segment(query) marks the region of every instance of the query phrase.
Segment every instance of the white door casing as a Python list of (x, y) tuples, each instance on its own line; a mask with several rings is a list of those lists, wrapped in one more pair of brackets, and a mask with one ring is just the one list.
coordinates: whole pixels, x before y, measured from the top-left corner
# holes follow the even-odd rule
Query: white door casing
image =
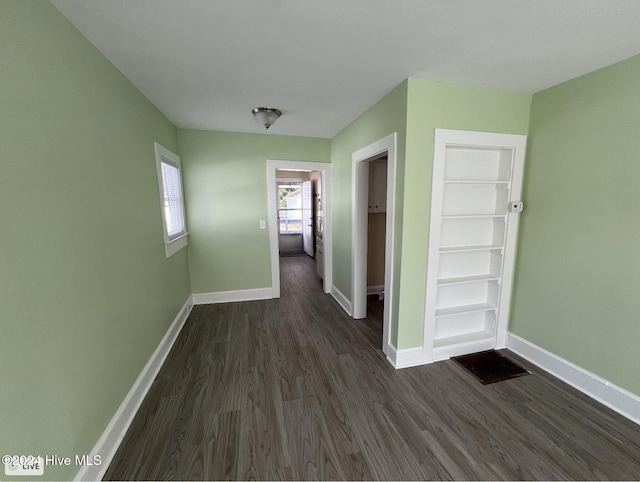
[(395, 206), (396, 162), (397, 152), (397, 133), (393, 133), (357, 151), (352, 154), (352, 226), (351, 257), (351, 292), (352, 318), (357, 319), (366, 317), (367, 307), (367, 245), (369, 174), (369, 162), (387, 155), (387, 202), (385, 256), (385, 298), (383, 314), (383, 336), (382, 349), (385, 355), (389, 356), (391, 342), (390, 337), (391, 332), (390, 328), (392, 307), (395, 301), (393, 297), (394, 261)]

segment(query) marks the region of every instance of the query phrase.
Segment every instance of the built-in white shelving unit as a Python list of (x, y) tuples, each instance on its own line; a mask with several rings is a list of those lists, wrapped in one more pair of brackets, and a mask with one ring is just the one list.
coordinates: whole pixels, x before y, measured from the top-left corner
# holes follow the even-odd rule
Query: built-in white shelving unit
[(434, 156), (424, 339), (424, 349), (435, 360), (505, 346), (519, 213), (509, 211), (510, 202), (520, 200), (526, 136), (436, 129)]

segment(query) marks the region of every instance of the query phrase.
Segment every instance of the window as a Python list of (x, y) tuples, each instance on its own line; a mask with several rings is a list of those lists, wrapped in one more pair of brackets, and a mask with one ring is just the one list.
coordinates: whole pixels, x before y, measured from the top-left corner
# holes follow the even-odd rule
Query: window
[(302, 196), (301, 184), (297, 183), (289, 184), (278, 184), (279, 204), (279, 209), (278, 213), (279, 221), (279, 234), (298, 234), (302, 233)]
[(155, 143), (156, 162), (160, 196), (165, 248), (167, 258), (186, 246), (188, 242), (182, 185), (181, 164), (179, 156), (173, 153), (159, 144)]

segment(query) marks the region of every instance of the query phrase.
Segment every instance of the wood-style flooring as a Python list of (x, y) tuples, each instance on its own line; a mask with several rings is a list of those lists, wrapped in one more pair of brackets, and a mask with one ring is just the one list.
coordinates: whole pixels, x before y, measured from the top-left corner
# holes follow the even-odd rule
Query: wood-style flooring
[(395, 371), (382, 354), (380, 313), (358, 322), (349, 318), (329, 295), (323, 294), (313, 259), (293, 257), (281, 259), (281, 299), (196, 306), (142, 405), (107, 472), (105, 479), (249, 480), (362, 479), (385, 480), (444, 479), (475, 480), (565, 480), (640, 479), (640, 427), (510, 353), (502, 352), (530, 370), (532, 375), (484, 386), (455, 362), (449, 361)]

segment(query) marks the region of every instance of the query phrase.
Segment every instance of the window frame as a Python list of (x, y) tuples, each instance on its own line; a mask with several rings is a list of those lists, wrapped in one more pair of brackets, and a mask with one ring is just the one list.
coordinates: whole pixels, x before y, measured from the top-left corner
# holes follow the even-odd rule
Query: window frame
[[(156, 142), (154, 145), (159, 192), (159, 196), (164, 245), (167, 259), (188, 245), (188, 234), (185, 210), (184, 194), (182, 182), (182, 173), (181, 160), (179, 156)], [(162, 168), (163, 163), (176, 168), (178, 173), (179, 189), (179, 201), (183, 222), (182, 230), (177, 234), (170, 237), (168, 233), (168, 225), (166, 216), (164, 199), (165, 195)]]
[[(298, 188), (300, 191), (300, 195), (302, 192), (302, 183), (306, 179), (293, 178), (291, 179), (278, 179), (276, 183), (278, 193), (277, 197), (279, 200), (280, 190), (281, 188), (292, 187)], [(302, 212), (302, 207), (298, 208), (282, 208), (278, 205), (277, 211), (278, 229), (278, 235), (281, 236), (298, 235), (302, 235), (302, 216), (300, 220), (301, 224), (300, 231), (294, 232), (282, 232), (280, 228), (281, 228), (281, 221), (282, 219), (280, 215), (281, 211), (298, 211)]]

